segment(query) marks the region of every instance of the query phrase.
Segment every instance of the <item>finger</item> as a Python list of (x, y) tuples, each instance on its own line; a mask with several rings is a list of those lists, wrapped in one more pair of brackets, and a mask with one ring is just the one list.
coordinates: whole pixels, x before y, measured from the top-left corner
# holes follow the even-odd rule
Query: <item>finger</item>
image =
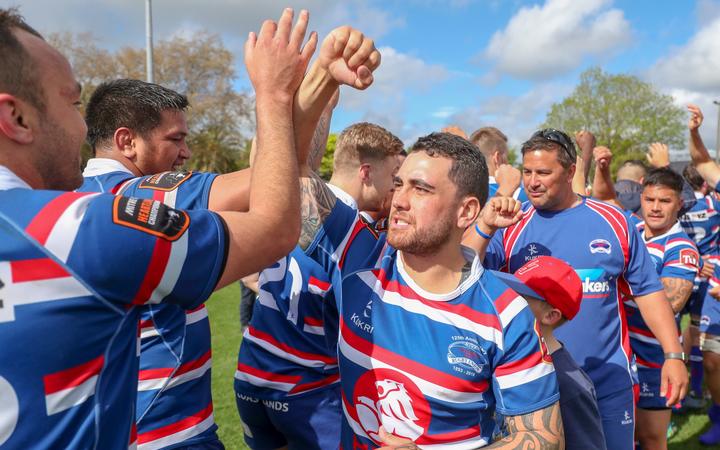
[(351, 55), (347, 62), (348, 66), (353, 69), (365, 62), (370, 55), (375, 49), (374, 42), (373, 40), (368, 38), (364, 38), (360, 46), (355, 53)]
[(293, 27), (292, 33), (290, 39), (290, 46), (295, 49), (300, 49), (306, 33), (308, 27), (309, 19), (309, 15), (308, 10), (301, 10), (294, 28)]
[(266, 41), (271, 40), (274, 36), (277, 29), (277, 25), (274, 21), (270, 20), (265, 20), (262, 25), (258, 36), (258, 41)]
[(343, 26), (333, 30), (330, 35), (333, 40), (333, 54), (337, 55), (344, 49), (349, 38), (352, 30), (352, 28), (348, 26)]
[(379, 436), (383, 443), (393, 446), (396, 445), (402, 445), (411, 443), (413, 441), (407, 440), (409, 439), (400, 438), (391, 434), (386, 432), (382, 425), (379, 430)]
[(353, 29), (345, 46), (342, 56), (344, 60), (348, 61), (350, 58), (360, 47), (365, 36), (358, 30)]
[(364, 64), (369, 70), (374, 71), (378, 68), (381, 62), (381, 55), (379, 51), (378, 50), (374, 50), (369, 56)]
[(247, 63), (248, 58), (251, 54), (254, 49), (255, 46), (257, 41), (257, 37), (256, 33), (251, 31), (250, 33), (249, 31), (248, 37), (245, 43), (245, 47), (244, 47), (246, 63)]
[(521, 211), (522, 203), (518, 201), (515, 201), (515, 204), (513, 209), (513, 213), (516, 214), (519, 212), (521, 213)]
[(668, 377), (665, 370), (664, 369), (661, 373), (660, 395), (667, 398), (667, 390), (669, 382)]
[[(277, 28), (275, 33), (275, 37), (281, 40), (281, 42), (286, 43), (288, 42), (290, 35), (294, 13), (292, 8), (285, 8), (278, 22)], [(303, 34), (304, 37), (304, 31)]]
[(374, 79), (372, 72), (365, 66), (360, 66), (357, 70), (357, 77), (355, 81), (355, 87), (358, 89), (363, 90), (370, 86), (373, 83)]
[(318, 40), (318, 34), (313, 31), (310, 35), (308, 41), (303, 47), (301, 53), (301, 57), (303, 61), (307, 64), (310, 60), (316, 49)]
[(679, 391), (679, 397), (676, 403), (683, 400), (687, 395), (688, 393), (688, 387), (689, 387), (687, 382), (683, 382), (685, 383), (682, 383), (680, 388)]

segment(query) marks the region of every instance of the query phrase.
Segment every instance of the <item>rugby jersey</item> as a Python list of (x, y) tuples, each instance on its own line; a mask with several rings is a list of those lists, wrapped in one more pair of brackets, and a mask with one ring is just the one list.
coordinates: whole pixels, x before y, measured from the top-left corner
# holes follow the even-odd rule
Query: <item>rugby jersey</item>
[(593, 381), (599, 398), (626, 389), (637, 383), (637, 375), (632, 356), (621, 294), (636, 296), (649, 294), (663, 289), (651, 259), (636, 229), (629, 225), (627, 216), (620, 210), (605, 203), (582, 197), (581, 203), (577, 206), (559, 211), (536, 210), (529, 202), (523, 205), (524, 214), (520, 222), (495, 234), (490, 242), (485, 259), (486, 267), (513, 273), (528, 261), (540, 255), (554, 256), (565, 261), (575, 269), (583, 284), (583, 298), (578, 316), (555, 331), (556, 337), (563, 342), (573, 357)]
[(224, 265), (226, 236), (221, 219), (211, 212), (175, 210), (155, 201), (88, 193), (45, 191), (16, 188), (17, 184), (5, 183), (0, 188), (0, 339), (0, 395), (4, 401), (0, 433), (0, 448), (78, 448), (125, 449), (136, 444), (134, 417), (138, 369), (139, 306), (167, 302), (186, 308), (197, 308), (212, 292)]
[[(136, 414), (138, 433), (138, 448), (144, 450), (169, 448), (179, 445), (199, 444), (217, 439), (211, 391), (211, 335), (207, 310), (203, 304), (189, 310), (172, 305), (159, 304), (142, 308), (140, 322), (141, 352)], [(83, 174), (86, 180), (80, 190), (108, 192), (161, 201), (169, 206), (185, 209), (207, 209), (210, 189), (217, 174), (188, 172), (164, 172), (153, 176), (135, 177), (118, 161), (102, 158), (89, 159)]]
[[(660, 278), (676, 278), (693, 281), (699, 270), (699, 254), (694, 243), (683, 230), (678, 222), (664, 234), (646, 239), (644, 231), (645, 226), (644, 222), (636, 225), (652, 259), (657, 273)], [(664, 354), (661, 346), (643, 319), (635, 302), (631, 298), (624, 301), (627, 318), (631, 347), (639, 367), (660, 369), (664, 361)]]
[(697, 248), (701, 255), (718, 255), (718, 232), (720, 232), (720, 214), (718, 210), (720, 207), (720, 201), (709, 195), (705, 196), (698, 192), (695, 192), (697, 203), (688, 211), (680, 217), (680, 223), (684, 231), (696, 243)]
[(470, 276), (450, 293), (440, 295), (424, 291), (408, 275), (404, 268), (401, 254), (385, 243), (385, 234), (378, 234), (359, 218), (355, 210), (338, 201), (308, 251), (337, 280), (345, 275), (341, 282), (333, 282), (340, 314), (340, 332), (338, 351), (343, 409), (342, 449), (374, 448), (381, 443), (377, 432), (381, 425), (390, 433), (412, 440), (422, 448), (472, 449), (489, 444), (494, 427), (493, 414), (522, 415), (549, 406), (558, 400), (558, 388), (551, 359), (541, 341), (535, 319), (525, 300), (484, 269), (473, 252), (465, 249), (465, 256), (472, 265)]

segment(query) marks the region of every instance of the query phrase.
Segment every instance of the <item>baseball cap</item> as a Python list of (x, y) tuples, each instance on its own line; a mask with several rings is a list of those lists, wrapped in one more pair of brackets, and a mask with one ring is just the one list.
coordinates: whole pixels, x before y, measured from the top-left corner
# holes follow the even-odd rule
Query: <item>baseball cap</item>
[(544, 301), (560, 311), (565, 318), (569, 320), (573, 319), (579, 311), (583, 294), (582, 283), (574, 269), (562, 260), (549, 256), (539, 256), (525, 264), (513, 274), (493, 271), (493, 274), (499, 278), (512, 289), (524, 297), (530, 297)]

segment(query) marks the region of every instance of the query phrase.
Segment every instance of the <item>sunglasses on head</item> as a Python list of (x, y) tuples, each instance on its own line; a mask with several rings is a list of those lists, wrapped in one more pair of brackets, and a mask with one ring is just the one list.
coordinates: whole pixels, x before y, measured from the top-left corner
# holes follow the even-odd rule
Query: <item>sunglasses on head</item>
[(531, 137), (531, 139), (540, 137), (556, 144), (563, 148), (572, 161), (575, 161), (577, 156), (573, 142), (570, 139), (564, 132), (555, 129), (549, 128), (535, 132)]

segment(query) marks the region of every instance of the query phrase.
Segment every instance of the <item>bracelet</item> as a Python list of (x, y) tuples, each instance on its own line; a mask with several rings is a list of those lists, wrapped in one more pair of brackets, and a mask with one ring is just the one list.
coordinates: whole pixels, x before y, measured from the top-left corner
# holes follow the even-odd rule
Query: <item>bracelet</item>
[(664, 358), (667, 360), (670, 359), (685, 360), (685, 356), (684, 352), (669, 352), (664, 354)]
[(489, 235), (483, 232), (480, 228), (478, 224), (476, 222), (475, 226), (475, 230), (478, 235), (483, 238), (489, 240), (491, 239), (491, 235)]

